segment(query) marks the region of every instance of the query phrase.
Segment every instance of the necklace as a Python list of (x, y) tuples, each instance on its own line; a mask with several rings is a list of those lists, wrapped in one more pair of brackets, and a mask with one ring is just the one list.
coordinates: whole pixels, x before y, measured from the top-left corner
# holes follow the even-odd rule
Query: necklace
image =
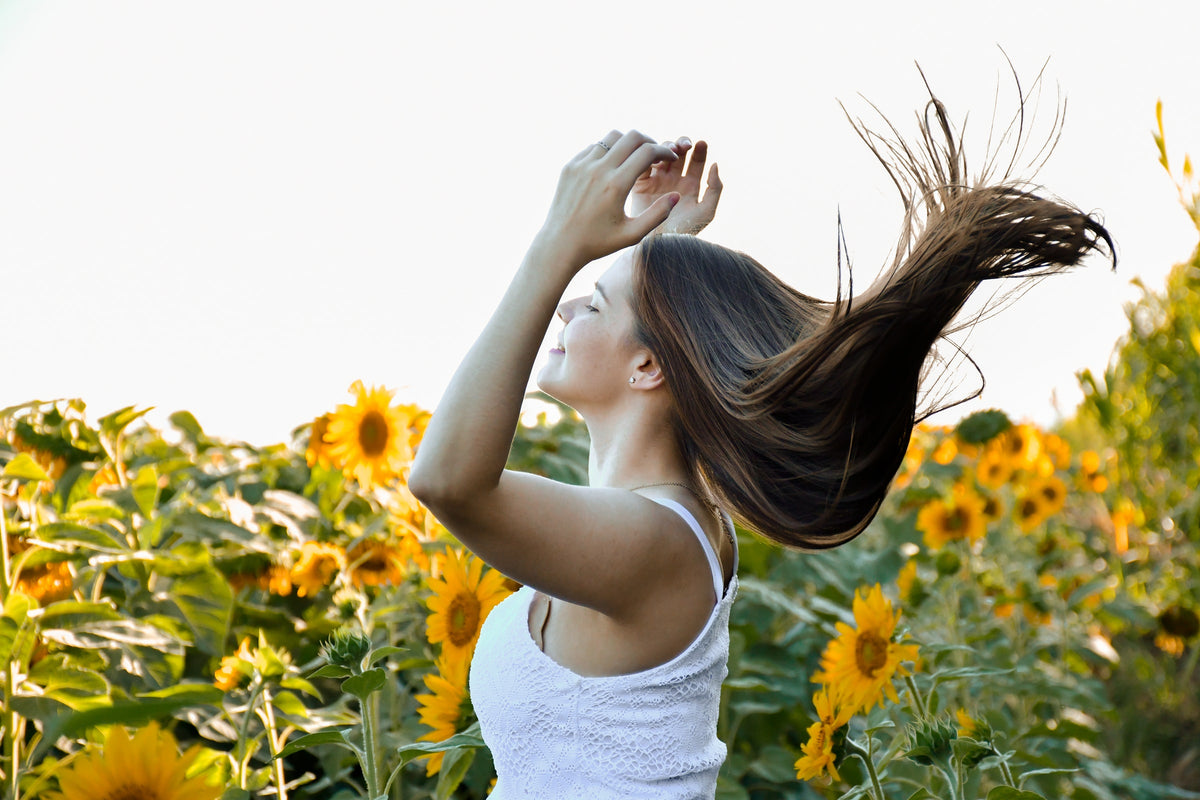
[(641, 489), (665, 486), (676, 486), (685, 489), (699, 500), (712, 513), (720, 519), (722, 528), (729, 539), (733, 542), (734, 536), (732, 521), (727, 526), (718, 506), (699, 493), (696, 489), (689, 485), (681, 482), (668, 481), (641, 485), (627, 490), (632, 492)]

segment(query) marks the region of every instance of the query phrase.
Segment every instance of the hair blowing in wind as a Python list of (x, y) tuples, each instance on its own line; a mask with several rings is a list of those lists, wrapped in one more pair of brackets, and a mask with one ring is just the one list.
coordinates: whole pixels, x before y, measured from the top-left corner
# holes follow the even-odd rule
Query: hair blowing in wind
[[(748, 527), (783, 546), (829, 549), (861, 534), (878, 511), (905, 454), (927, 382), (927, 363), (938, 339), (985, 316), (986, 308), (965, 322), (954, 322), (968, 299), (983, 281), (1004, 278), (1034, 279), (1073, 268), (1092, 252), (1105, 248), (1116, 265), (1113, 241), (1100, 221), (1012, 176), (1013, 163), (995, 180), (988, 169), (970, 181), (965, 157), (941, 102), (931, 94), (915, 144), (906, 143), (885, 119), (888, 138), (851, 119), (852, 126), (890, 174), (902, 197), (906, 217), (892, 263), (863, 295), (843, 297), (840, 282), (836, 301), (820, 301), (792, 289), (746, 255), (688, 236), (659, 236), (641, 244), (634, 281), (637, 336), (661, 361), (675, 407), (676, 434), (696, 480)], [(1024, 143), (1024, 95), (1012, 128), (1016, 131), (1013, 162)], [(1046, 147), (1052, 146), (1062, 120), (1059, 116)]]

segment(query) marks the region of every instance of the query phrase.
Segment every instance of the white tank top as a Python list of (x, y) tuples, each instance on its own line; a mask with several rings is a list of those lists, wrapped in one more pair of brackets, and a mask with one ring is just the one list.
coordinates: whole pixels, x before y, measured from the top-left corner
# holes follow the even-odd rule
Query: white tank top
[(535, 590), (524, 586), (493, 609), (482, 628), (470, 669), (470, 696), (499, 777), (490, 800), (659, 800), (713, 800), (718, 771), (726, 756), (726, 746), (716, 737), (721, 685), (727, 674), (730, 611), (737, 589), (737, 550), (734, 538), (734, 575), (725, 589), (719, 561), (700, 525), (683, 505), (667, 499), (654, 500), (680, 514), (701, 542), (712, 572), (717, 601), (701, 633), (684, 651), (666, 663), (628, 675), (583, 677), (554, 661), (539, 649), (529, 633), (528, 617)]

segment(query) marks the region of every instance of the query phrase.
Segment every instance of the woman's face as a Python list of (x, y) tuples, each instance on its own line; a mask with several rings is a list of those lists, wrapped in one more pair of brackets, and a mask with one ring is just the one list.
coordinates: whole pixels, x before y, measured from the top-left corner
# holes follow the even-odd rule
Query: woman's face
[(604, 407), (629, 390), (629, 381), (645, 357), (645, 349), (638, 346), (633, 338), (634, 320), (632, 309), (632, 250), (625, 250), (598, 280), (591, 295), (565, 301), (559, 306), (557, 315), (564, 323), (557, 345), (549, 351), (549, 360), (538, 374), (537, 383), (540, 389), (584, 414), (588, 408)]

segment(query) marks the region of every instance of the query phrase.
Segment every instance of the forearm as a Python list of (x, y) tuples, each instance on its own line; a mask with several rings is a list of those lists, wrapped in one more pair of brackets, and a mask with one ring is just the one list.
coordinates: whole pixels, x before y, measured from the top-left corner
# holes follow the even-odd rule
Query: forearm
[(490, 320), (457, 369), (423, 435), (410, 478), (410, 489), (426, 502), (467, 497), (496, 486), (506, 464), (525, 392), (537, 353), (562, 294), (579, 265), (571, 262), (578, 259), (541, 235), (532, 244)]

